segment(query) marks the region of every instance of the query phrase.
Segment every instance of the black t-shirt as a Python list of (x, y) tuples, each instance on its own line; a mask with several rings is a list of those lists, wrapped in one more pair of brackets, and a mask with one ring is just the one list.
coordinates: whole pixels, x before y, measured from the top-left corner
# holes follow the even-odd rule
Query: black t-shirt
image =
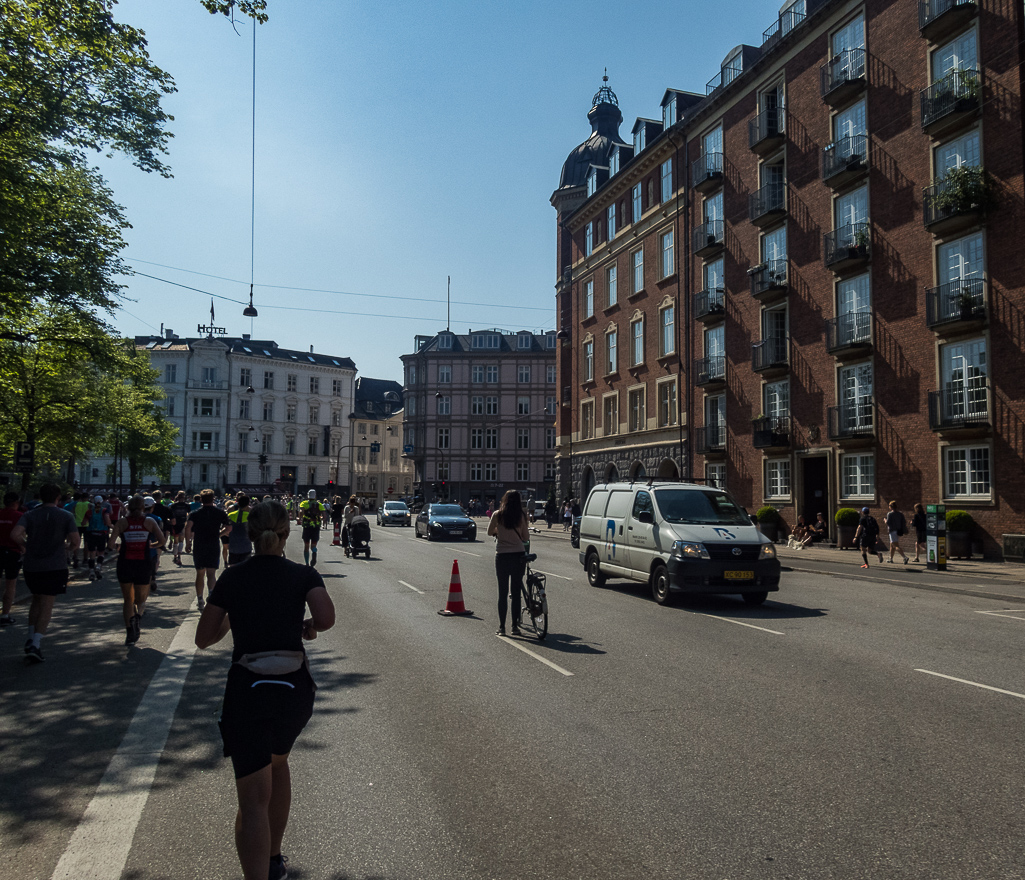
[(189, 504), (184, 502), (176, 502), (171, 505), (171, 513), (176, 521), (176, 526), (183, 527), (189, 515), (190, 511)]
[(879, 529), (877, 521), (870, 515), (863, 515), (860, 520), (859, 524), (862, 529), (862, 533), (864, 537), (873, 538), (878, 535)]
[(202, 546), (217, 545), (221, 529), (230, 524), (226, 512), (212, 505), (203, 505), (201, 508), (189, 514), (188, 520), (192, 523), (192, 533), (194, 544)]
[(306, 613), (306, 595), (312, 589), (324, 586), (323, 579), (315, 569), (278, 556), (258, 555), (228, 569), (219, 577), (208, 601), (228, 612), (234, 645), (233, 660), (238, 660), (243, 654), (278, 650), (303, 651), (302, 628)]

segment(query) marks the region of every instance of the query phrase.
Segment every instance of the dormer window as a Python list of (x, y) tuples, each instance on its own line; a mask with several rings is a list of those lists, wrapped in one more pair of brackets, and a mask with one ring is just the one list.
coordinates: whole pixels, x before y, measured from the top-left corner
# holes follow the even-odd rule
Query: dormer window
[(447, 332), (439, 334), (438, 348), (442, 350), (452, 350), (452, 334)]
[(677, 122), (677, 108), (675, 99), (672, 99), (663, 106), (663, 128), (668, 129)]
[(517, 348), (520, 350), (530, 350), (532, 346), (532, 335), (526, 331), (518, 335), (517, 344)]
[(614, 147), (609, 156), (609, 176), (611, 177), (620, 171), (620, 153), (618, 147)]
[(500, 338), (499, 334), (480, 333), (472, 336), (472, 348), (477, 349), (498, 349), (500, 346)]
[(545, 333), (546, 337), (546, 349), (555, 349), (557, 339), (555, 331), (549, 331)]
[(635, 156), (645, 149), (646, 144), (645, 133), (645, 127), (643, 123), (640, 123), (637, 129), (634, 131), (633, 138)]
[(588, 197), (594, 195), (597, 189), (597, 170), (592, 167), (588, 173), (586, 180), (586, 191)]

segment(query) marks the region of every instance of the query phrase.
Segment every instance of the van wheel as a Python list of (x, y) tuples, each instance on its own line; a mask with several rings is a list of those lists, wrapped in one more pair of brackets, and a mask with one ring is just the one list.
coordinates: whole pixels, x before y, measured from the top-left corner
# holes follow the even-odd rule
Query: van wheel
[(653, 568), (650, 578), (651, 589), (654, 600), (660, 605), (665, 605), (669, 603), (671, 595), (668, 571), (664, 565), (658, 564)]
[(593, 587), (603, 587), (607, 581), (605, 575), (601, 572), (599, 559), (596, 552), (592, 551), (588, 555), (586, 561), (586, 573), (589, 584)]
[(751, 592), (742, 594), (745, 603), (754, 606), (760, 605), (766, 601), (768, 594), (767, 590), (762, 592)]

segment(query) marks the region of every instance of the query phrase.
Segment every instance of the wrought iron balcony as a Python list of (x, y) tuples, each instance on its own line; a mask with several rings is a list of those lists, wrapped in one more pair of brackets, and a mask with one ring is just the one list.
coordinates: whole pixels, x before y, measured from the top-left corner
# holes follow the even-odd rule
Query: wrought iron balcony
[(984, 169), (977, 166), (963, 166), (948, 171), (944, 177), (923, 191), (923, 221), (926, 228), (939, 236), (975, 225), (983, 220), (990, 198), (990, 187), (988, 177)]
[(943, 327), (947, 329), (955, 329), (950, 326), (985, 322), (987, 316), (985, 298), (985, 280), (981, 278), (966, 278), (957, 280), (926, 290), (926, 325), (931, 328)]
[(790, 10), (781, 14), (775, 22), (763, 31), (763, 41), (761, 47), (763, 51), (767, 51), (804, 21), (806, 17), (805, 13)]
[(700, 387), (724, 383), (726, 370), (726, 356), (719, 355), (696, 359), (694, 365), (694, 384)]
[(216, 381), (218, 380), (211, 380), (189, 379), (186, 383), (186, 388), (190, 390), (207, 391), (229, 391), (229, 385), (226, 380)]
[(780, 146), (785, 139), (785, 111), (778, 108), (770, 108), (764, 110), (749, 121), (749, 144), (752, 150), (759, 155), (765, 155)]
[(870, 397), (864, 396), (855, 401), (827, 408), (827, 435), (830, 440), (872, 440), (875, 436), (875, 401)]
[(694, 429), (694, 443), (696, 452), (703, 455), (726, 452), (726, 425), (711, 425), (700, 427)]
[(971, 378), (966, 382), (949, 383), (943, 390), (930, 392), (928, 401), (930, 426), (934, 431), (964, 430), (986, 428), (992, 426), (991, 399), (989, 384), (984, 376)]
[(706, 256), (720, 251), (724, 244), (724, 224), (722, 220), (711, 220), (699, 224), (695, 227), (693, 235), (693, 251), (696, 256)]
[(868, 167), (868, 135), (860, 134), (841, 138), (829, 144), (823, 149), (822, 162), (822, 180), (834, 188), (844, 186), (865, 174)]
[(921, 92), (921, 114), (923, 131), (929, 134), (935, 134), (947, 131), (965, 123), (969, 119), (974, 117), (981, 108), (981, 82), (978, 70), (970, 69), (956, 69)]
[(752, 345), (752, 369), (756, 372), (763, 372), (788, 369), (789, 363), (789, 337), (770, 337)]
[(708, 321), (717, 320), (725, 315), (725, 292), (724, 288), (719, 287), (703, 290), (695, 294), (693, 302), (694, 318), (698, 320)]
[(849, 312), (825, 321), (826, 337), (826, 348), (827, 352), (834, 355), (847, 352), (862, 351), (872, 346), (872, 314), (868, 312)]
[(735, 79), (742, 72), (742, 68), (737, 66), (726, 66), (721, 68), (718, 74), (708, 81), (706, 85), (706, 96), (710, 95), (719, 89), (727, 85)]
[(752, 269), (748, 273), (751, 279), (751, 293), (754, 298), (764, 301), (778, 298), (786, 295), (788, 288), (788, 259), (778, 259), (766, 262)]
[(750, 218), (753, 224), (759, 227), (764, 227), (780, 220), (786, 215), (786, 181), (781, 180), (763, 186), (749, 196), (749, 204)]
[(862, 48), (851, 48), (842, 51), (821, 67), (821, 95), (828, 104), (834, 105), (845, 101), (866, 87), (866, 51)]
[(723, 177), (723, 154), (720, 152), (702, 153), (699, 158), (692, 163), (692, 186), (700, 192), (710, 191), (721, 185)]
[(761, 417), (753, 420), (753, 446), (758, 449), (781, 448), (789, 447), (791, 430), (790, 419), (787, 415), (778, 417)]
[(843, 226), (838, 229), (824, 235), (825, 265), (835, 271), (841, 271), (862, 264), (868, 260), (871, 254), (871, 231), (869, 222), (861, 222)]
[(934, 41), (960, 28), (978, 13), (978, 4), (973, 0), (919, 0), (919, 16), (920, 30), (923, 36)]

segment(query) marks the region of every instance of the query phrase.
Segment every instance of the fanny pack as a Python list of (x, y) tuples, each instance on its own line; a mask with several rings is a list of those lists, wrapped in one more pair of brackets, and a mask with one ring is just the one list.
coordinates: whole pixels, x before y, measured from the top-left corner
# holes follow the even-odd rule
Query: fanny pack
[(279, 650), (244, 654), (236, 662), (248, 671), (260, 675), (285, 675), (296, 672), (305, 665), (307, 660), (305, 652)]

